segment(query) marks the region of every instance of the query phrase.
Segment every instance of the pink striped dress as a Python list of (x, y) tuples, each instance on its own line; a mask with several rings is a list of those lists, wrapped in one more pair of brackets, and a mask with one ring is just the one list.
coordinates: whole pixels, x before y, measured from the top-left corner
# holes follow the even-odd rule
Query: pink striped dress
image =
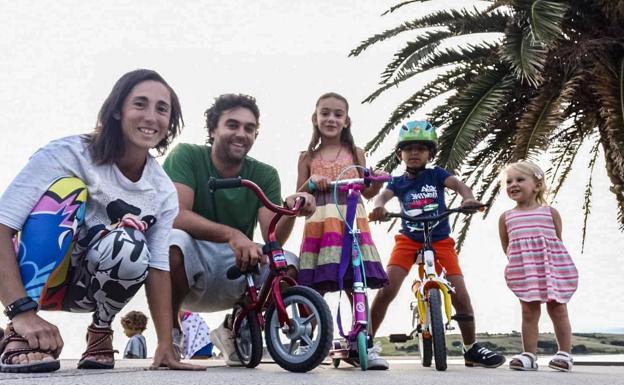
[(533, 301), (567, 303), (577, 288), (578, 280), (578, 272), (571, 258), (561, 240), (557, 237), (550, 207), (545, 205), (531, 210), (510, 210), (505, 213), (505, 220), (509, 241), (507, 250), (508, 264), (505, 269), (505, 277), (508, 286), (521, 301), (528, 302)]

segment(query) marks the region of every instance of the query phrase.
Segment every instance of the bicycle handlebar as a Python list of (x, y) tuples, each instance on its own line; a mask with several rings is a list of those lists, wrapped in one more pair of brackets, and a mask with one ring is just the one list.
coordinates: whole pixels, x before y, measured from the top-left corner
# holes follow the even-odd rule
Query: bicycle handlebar
[(294, 207), (291, 209), (281, 206), (275, 204), (269, 200), (260, 187), (253, 182), (252, 181), (240, 178), (229, 178), (219, 179), (212, 177), (210, 177), (207, 183), (211, 193), (219, 189), (226, 189), (244, 187), (253, 191), (266, 208), (275, 213), (290, 216), (295, 216), (299, 211), (305, 202), (305, 198), (301, 197), (296, 198)]
[(432, 216), (422, 216), (422, 214), (417, 216), (410, 216), (402, 212), (398, 213), (394, 213), (390, 212), (386, 214), (386, 219), (384, 220), (389, 220), (391, 218), (400, 218), (412, 222), (417, 222), (421, 223), (430, 222), (435, 222), (440, 220), (454, 213), (474, 214), (477, 211), (483, 211), (487, 207), (489, 207), (489, 204), (483, 204), (481, 205), (465, 207), (460, 207), (449, 209), (443, 213), (438, 215)]
[[(362, 178), (358, 178), (342, 179), (329, 182), (330, 186), (339, 186), (356, 185), (369, 187), (371, 183), (378, 182), (386, 182), (392, 179), (392, 175), (366, 175)], [(317, 188), (316, 184), (310, 180), (308, 183), (308, 189), (311, 193)]]

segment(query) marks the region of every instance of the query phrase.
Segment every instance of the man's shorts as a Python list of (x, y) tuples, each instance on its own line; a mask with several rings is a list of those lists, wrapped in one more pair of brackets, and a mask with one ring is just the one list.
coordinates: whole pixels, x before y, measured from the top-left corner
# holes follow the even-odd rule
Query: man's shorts
[[(417, 242), (402, 234), (395, 235), (395, 244), (391, 254), (388, 266), (392, 265), (401, 267), (409, 272), (416, 261), (416, 257), (419, 250), (423, 247), (423, 243)], [(459, 266), (458, 257), (455, 248), (455, 241), (450, 237), (431, 243), (437, 257), (436, 270), (439, 275), (443, 266), (446, 270), (446, 275), (463, 275)]]
[[(246, 281), (243, 275), (235, 280), (229, 280), (226, 276), (226, 272), (235, 262), (234, 252), (227, 243), (216, 243), (195, 239), (187, 233), (181, 230), (175, 229), (170, 234), (170, 245), (179, 247), (184, 257), (184, 264), (190, 291), (183, 303), (183, 309), (195, 312), (213, 312), (232, 309), (235, 304), (244, 292), (246, 287)], [(254, 280), (259, 287), (269, 274), (269, 267), (266, 263), (260, 268), (261, 275), (254, 275)], [(285, 255), (289, 265), (298, 268), (299, 264), (297, 256), (285, 250)]]

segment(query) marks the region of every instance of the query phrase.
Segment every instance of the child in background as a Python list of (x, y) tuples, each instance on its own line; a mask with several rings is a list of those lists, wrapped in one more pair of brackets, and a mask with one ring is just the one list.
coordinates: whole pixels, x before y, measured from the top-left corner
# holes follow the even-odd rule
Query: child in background
[[(337, 210), (329, 182), (336, 179), (343, 169), (353, 165), (366, 166), (364, 151), (355, 146), (351, 131), (351, 122), (348, 112), (348, 101), (342, 96), (335, 93), (326, 93), (319, 98), (312, 116), (313, 134), (308, 149), (301, 154), (298, 163), (298, 172), (297, 187), (299, 192), (309, 192), (315, 195), (317, 207), (316, 212), (306, 220), (302, 245), (300, 251), (300, 267), (297, 283), (312, 287), (322, 294), (339, 290), (339, 270), (343, 238), (344, 224)], [(380, 288), (388, 282), (377, 250), (372, 240), (364, 206), (361, 199), (357, 207), (356, 218), (357, 226), (360, 231), (359, 239), (368, 288)], [(369, 349), (369, 369), (386, 369), (377, 358), (379, 347), (375, 346)], [(381, 189), (382, 183), (375, 183), (361, 192), (364, 197), (371, 198)], [(355, 167), (340, 175), (343, 179), (360, 177), (360, 173)], [(343, 288), (352, 288), (352, 270), (348, 269), (343, 281)], [(346, 196), (343, 192), (339, 195), (340, 213), (346, 215)], [(316, 185), (315, 191), (309, 191), (309, 181)]]
[(570, 372), (573, 365), (571, 353), (571, 328), (566, 305), (577, 288), (578, 280), (578, 272), (561, 239), (562, 223), (559, 212), (545, 203), (545, 173), (533, 162), (524, 161), (511, 164), (506, 168), (503, 178), (508, 196), (516, 202), (516, 207), (503, 213), (499, 220), (499, 233), (502, 246), (508, 258), (508, 264), (505, 270), (505, 276), (508, 286), (520, 300), (522, 311), (522, 336), (524, 352), (513, 357), (509, 368), (517, 370), (538, 370), (537, 359), (538, 323), (541, 311), (541, 304), (546, 303), (547, 312), (552, 320), (559, 350), (549, 362), (549, 367), (556, 370)]
[(212, 357), (212, 351), (213, 345), (210, 339), (210, 329), (205, 321), (199, 313), (184, 311), (179, 312), (180, 322), (184, 336), (184, 349), (183, 353), (185, 358), (190, 359), (203, 359)]
[(139, 311), (130, 311), (121, 319), (121, 323), (124, 330), (125, 335), (130, 338), (124, 351), (124, 358), (131, 359), (145, 359), (147, 356), (146, 340), (142, 333), (146, 328), (148, 319), (145, 314)]
[[(426, 211), (428, 215), (438, 215), (447, 210), (444, 196), (446, 187), (455, 191), (463, 198), (462, 207), (481, 205), (475, 199), (470, 188), (456, 177), (440, 167), (427, 167), (428, 162), (434, 159), (437, 146), (437, 136), (434, 128), (428, 121), (409, 121), (400, 130), (396, 150), (406, 169), (405, 174), (392, 179), (374, 202), (375, 207), (369, 216), (370, 220), (381, 220), (386, 217), (387, 211), (384, 206), (391, 199), (396, 196), (399, 200), (403, 211), (412, 216), (419, 215)], [(438, 223), (432, 233), (432, 243), (438, 263), (436, 269), (439, 274), (443, 266), (446, 270), (448, 280), (456, 290), (451, 296), (453, 306), (457, 312), (456, 317), (462, 335), (465, 365), (494, 368), (504, 364), (504, 357), (488, 349), (476, 341), (473, 310), (456, 253), (454, 240), (450, 236), (451, 229), (447, 218)], [(422, 224), (402, 220), (402, 228), (399, 234), (395, 236), (395, 244), (387, 268), (389, 284), (378, 292), (371, 307), (371, 330), (373, 334), (377, 332), (389, 305), (396, 296), (404, 280), (415, 262), (417, 251), (421, 249), (424, 241)]]

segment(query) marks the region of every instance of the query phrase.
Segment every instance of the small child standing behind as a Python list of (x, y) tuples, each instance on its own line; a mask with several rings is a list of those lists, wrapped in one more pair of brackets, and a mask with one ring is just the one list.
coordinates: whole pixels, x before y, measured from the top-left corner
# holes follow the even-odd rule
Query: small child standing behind
[(566, 304), (576, 290), (578, 282), (578, 272), (561, 239), (562, 222), (559, 213), (552, 207), (545, 205), (545, 174), (537, 165), (527, 161), (510, 164), (505, 170), (504, 179), (508, 196), (517, 203), (516, 207), (503, 213), (499, 220), (499, 233), (502, 246), (508, 258), (508, 264), (505, 270), (505, 276), (508, 286), (520, 300), (522, 311), (522, 336), (524, 352), (513, 357), (509, 368), (517, 370), (538, 370), (537, 359), (538, 323), (541, 311), (541, 304), (546, 302), (546, 307), (553, 324), (559, 350), (549, 362), (549, 368), (562, 371), (571, 371), (573, 364), (571, 353), (571, 328)]
[(147, 352), (146, 341), (142, 333), (146, 328), (148, 319), (145, 314), (139, 311), (130, 311), (121, 319), (121, 323), (124, 330), (125, 335), (130, 338), (124, 351), (124, 358), (131, 359), (145, 359), (147, 356)]

